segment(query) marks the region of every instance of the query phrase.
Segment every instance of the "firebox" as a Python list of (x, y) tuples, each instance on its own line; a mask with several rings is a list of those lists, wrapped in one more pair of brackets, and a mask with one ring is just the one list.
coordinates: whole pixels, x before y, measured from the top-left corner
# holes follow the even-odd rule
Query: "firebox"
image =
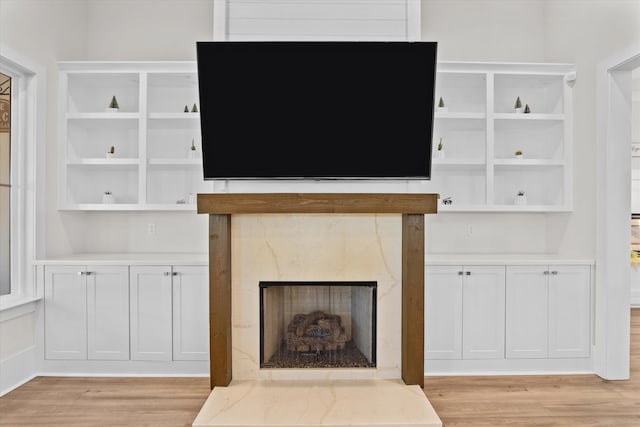
[(366, 281), (298, 282), (259, 282), (260, 292), (260, 368), (374, 368), (376, 364), (376, 299), (377, 282)]

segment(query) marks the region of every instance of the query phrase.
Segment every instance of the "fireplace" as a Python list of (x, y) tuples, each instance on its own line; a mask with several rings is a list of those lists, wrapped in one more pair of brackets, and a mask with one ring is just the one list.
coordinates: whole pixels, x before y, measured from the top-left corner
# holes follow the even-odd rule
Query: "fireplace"
[(359, 282), (353, 281), (309, 282), (271, 282), (260, 282), (260, 368), (376, 368), (376, 319), (377, 283), (372, 281)]
[[(437, 212), (437, 195), (411, 194), (357, 194), (349, 193), (257, 194), (198, 194), (198, 213), (209, 213), (211, 386), (213, 390), (193, 424), (200, 426), (259, 425), (384, 425), (442, 426), (420, 387), (424, 379), (423, 359), (424, 249), (424, 214)], [(294, 282), (298, 280), (331, 282), (375, 280), (375, 319), (371, 322), (375, 345), (373, 368), (282, 369), (261, 367), (260, 318), (260, 281)], [(326, 334), (336, 313), (340, 316), (340, 328), (347, 322), (333, 308), (311, 307), (294, 314), (313, 314), (313, 321), (324, 319), (330, 322), (315, 323), (318, 335)], [(269, 322), (284, 330), (290, 326), (274, 314)]]

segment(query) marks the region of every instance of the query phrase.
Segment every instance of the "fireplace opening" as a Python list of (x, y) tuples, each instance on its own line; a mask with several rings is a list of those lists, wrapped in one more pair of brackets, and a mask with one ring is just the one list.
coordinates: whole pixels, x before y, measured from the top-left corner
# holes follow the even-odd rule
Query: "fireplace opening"
[(333, 281), (331, 282), (260, 282), (260, 368), (372, 368), (376, 366), (376, 282)]

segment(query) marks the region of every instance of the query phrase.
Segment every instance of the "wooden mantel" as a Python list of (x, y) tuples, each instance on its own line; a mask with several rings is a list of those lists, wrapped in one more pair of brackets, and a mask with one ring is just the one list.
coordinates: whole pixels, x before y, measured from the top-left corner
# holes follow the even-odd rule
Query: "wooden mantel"
[(436, 214), (438, 194), (354, 193), (224, 193), (220, 194), (197, 194), (197, 213), (209, 215), (209, 267), (210, 287), (209, 291), (210, 319), (210, 369), (211, 387), (228, 385), (232, 379), (231, 278), (231, 214), (296, 214), (313, 213), (336, 214), (402, 214), (402, 378), (407, 385), (424, 385), (424, 214)]

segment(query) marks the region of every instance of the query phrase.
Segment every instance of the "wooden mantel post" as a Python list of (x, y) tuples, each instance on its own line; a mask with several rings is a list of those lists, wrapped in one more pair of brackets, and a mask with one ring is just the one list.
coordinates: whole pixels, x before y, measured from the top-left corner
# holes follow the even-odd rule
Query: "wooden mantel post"
[(209, 214), (209, 263), (210, 285), (209, 290), (210, 312), (210, 365), (211, 387), (227, 386), (232, 378), (232, 322), (231, 234), (231, 215), (236, 214), (300, 214), (307, 213), (340, 214), (402, 214), (402, 378), (407, 385), (424, 385), (424, 214), (436, 214), (438, 194), (354, 193), (278, 193), (226, 194), (198, 194), (197, 208), (199, 214)]
[(424, 389), (424, 258), (424, 248), (425, 244), (424, 235), (424, 214), (402, 214), (402, 221), (402, 366), (402, 379), (408, 385), (419, 385)]
[(216, 386), (226, 386), (230, 383), (232, 376), (232, 344), (231, 339), (232, 335), (231, 320), (232, 285), (231, 268), (231, 214), (209, 214), (209, 276), (210, 280), (209, 295), (210, 353), (210, 384), (212, 389)]

